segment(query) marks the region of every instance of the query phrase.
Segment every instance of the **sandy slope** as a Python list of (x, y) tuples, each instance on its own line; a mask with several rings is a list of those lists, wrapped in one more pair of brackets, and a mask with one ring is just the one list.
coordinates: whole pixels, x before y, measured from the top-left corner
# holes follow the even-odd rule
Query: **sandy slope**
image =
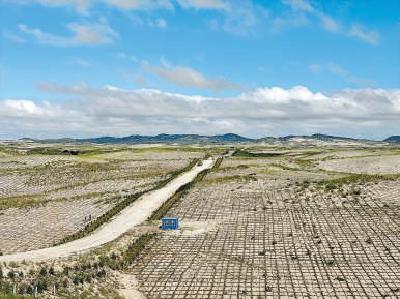
[(10, 255), (0, 257), (0, 262), (21, 261), (25, 260), (34, 261), (41, 261), (66, 257), (78, 254), (111, 241), (115, 239), (130, 229), (140, 224), (144, 221), (171, 196), (176, 192), (179, 187), (193, 180), (197, 175), (201, 171), (212, 167), (213, 163), (211, 158), (204, 161), (202, 166), (196, 166), (191, 170), (179, 176), (162, 188), (145, 194), (131, 205), (122, 211), (112, 219), (94, 232), (93, 234), (77, 240), (57, 246), (24, 252), (17, 253)]

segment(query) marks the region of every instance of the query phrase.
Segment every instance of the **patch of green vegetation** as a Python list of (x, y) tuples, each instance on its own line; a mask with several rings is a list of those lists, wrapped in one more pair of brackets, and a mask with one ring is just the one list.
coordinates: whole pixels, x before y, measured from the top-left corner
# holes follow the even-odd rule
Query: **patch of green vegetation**
[(116, 291), (114, 290), (102, 287), (98, 289), (100, 290), (99, 291), (105, 298), (118, 299), (123, 299), (125, 298), (116, 293)]
[(135, 241), (130, 245), (129, 245), (127, 250), (123, 252), (121, 260), (122, 264), (123, 262), (123, 267), (125, 268), (132, 264), (139, 256), (142, 251), (149, 242), (153, 239), (154, 239), (157, 234), (155, 233), (147, 233), (143, 235), (142, 235)]
[(66, 147), (37, 147), (29, 149), (25, 154), (32, 155), (77, 155), (85, 157), (89, 156), (93, 156), (101, 154), (124, 151), (121, 149), (116, 149), (108, 147), (101, 147), (103, 148), (95, 147), (87, 147), (77, 146), (76, 148)]
[(295, 159), (295, 163), (301, 168), (310, 168), (314, 167), (314, 164), (312, 160), (306, 159)]
[(261, 170), (257, 170), (257, 173), (267, 175), (271, 175), (279, 173), (279, 170), (268, 168), (262, 168)]
[(219, 169), (222, 163), (223, 159), (222, 157), (219, 157), (216, 161), (214, 165), (211, 170), (215, 172), (216, 171)]
[(344, 185), (354, 184), (355, 183), (359, 184), (363, 184), (371, 182), (377, 182), (387, 180), (395, 180), (400, 179), (400, 174), (380, 175), (376, 174), (370, 175), (372, 174), (352, 174), (338, 178), (328, 179), (317, 182), (317, 186), (323, 187), (328, 190), (333, 190), (338, 188)]
[(269, 163), (268, 166), (278, 168), (283, 170), (292, 171), (301, 171), (301, 169), (287, 166), (282, 164), (276, 163)]
[(207, 148), (193, 147), (186, 146), (178, 147), (174, 146), (160, 147), (154, 146), (156, 147), (147, 147), (129, 148), (128, 150), (134, 153), (156, 152), (175, 152), (179, 151), (184, 152), (204, 152), (208, 150)]
[(256, 181), (257, 179), (256, 177), (249, 175), (233, 175), (229, 176), (225, 176), (210, 178), (208, 178), (202, 182), (203, 185), (220, 184), (226, 183), (232, 181), (246, 181), (244, 182), (252, 181)]
[(11, 208), (22, 208), (36, 205), (41, 204), (47, 203), (49, 200), (43, 200), (39, 198), (41, 197), (35, 196), (17, 196), (15, 197), (1, 198), (0, 201), (0, 210), (3, 210)]
[(259, 153), (250, 152), (245, 150), (236, 150), (233, 154), (232, 156), (239, 157), (255, 158), (260, 157), (276, 157), (284, 155), (283, 153), (272, 152), (268, 153), (259, 152)]
[(18, 295), (12, 294), (0, 293), (0, 299), (29, 299), (33, 297), (27, 296)]

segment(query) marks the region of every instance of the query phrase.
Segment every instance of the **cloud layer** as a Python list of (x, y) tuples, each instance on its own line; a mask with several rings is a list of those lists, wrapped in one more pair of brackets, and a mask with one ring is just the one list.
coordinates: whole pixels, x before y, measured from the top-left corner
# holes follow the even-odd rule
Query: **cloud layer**
[(124, 90), (112, 87), (97, 89), (82, 85), (72, 87), (48, 84), (42, 84), (41, 89), (55, 96), (60, 94), (69, 99), (62, 101), (36, 101), (21, 99), (0, 99), (0, 126), (4, 137), (34, 137), (87, 136), (112, 135), (121, 136), (135, 133), (146, 134), (156, 134), (162, 132), (178, 132), (212, 134), (231, 131), (251, 136), (274, 136), (292, 133), (305, 134), (316, 132), (341, 133), (349, 136), (362, 134), (366, 131), (368, 136), (379, 136), (390, 133), (400, 126), (400, 90), (367, 89), (351, 90), (344, 90), (331, 95), (311, 91), (305, 87), (301, 86), (285, 89), (277, 87), (269, 88), (260, 88), (228, 98), (193, 96), (169, 93), (157, 90)]
[[(249, 0), (140, 0), (12, 0), (2, 0), (19, 4), (36, 3), (50, 7), (65, 6), (73, 7), (79, 12), (84, 15), (89, 15), (90, 9), (96, 5), (101, 4), (120, 10), (136, 11), (167, 10), (173, 11), (177, 8), (183, 9), (202, 10), (212, 10), (221, 12), (224, 16), (223, 21), (213, 18), (209, 19), (207, 23), (211, 29), (216, 29), (240, 35), (246, 35), (250, 33), (254, 33), (253, 29), (259, 22), (270, 18), (270, 9), (268, 6), (258, 5), (255, 1)], [(368, 29), (364, 26), (360, 24), (343, 24), (338, 20), (326, 13), (312, 1), (306, 0), (279, 0), (293, 11), (292, 15), (278, 15), (271, 19), (270, 25), (274, 33), (282, 29), (301, 27), (308, 24), (313, 19), (317, 21), (323, 29), (329, 32), (356, 38), (364, 42), (375, 45), (380, 41), (380, 35), (378, 31)], [(165, 28), (167, 24), (163, 18), (158, 20), (147, 22), (150, 26), (154, 27)], [(16, 41), (15, 34), (8, 33), (8, 38)], [(136, 16), (135, 23), (147, 23)]]

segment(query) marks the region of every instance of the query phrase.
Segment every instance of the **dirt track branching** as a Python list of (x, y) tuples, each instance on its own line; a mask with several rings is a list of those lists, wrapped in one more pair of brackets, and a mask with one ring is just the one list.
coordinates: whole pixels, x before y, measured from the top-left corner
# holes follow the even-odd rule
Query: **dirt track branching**
[(145, 191), (141, 191), (134, 194), (128, 196), (112, 208), (102, 215), (89, 223), (81, 230), (75, 233), (64, 238), (59, 242), (54, 245), (62, 244), (68, 242), (81, 238), (91, 233), (108, 221), (114, 216), (131, 204), (135, 201), (145, 193), (159, 189), (163, 187), (176, 177), (192, 168), (198, 163), (199, 159), (193, 159), (189, 164), (189, 165), (183, 168), (178, 171), (173, 172), (169, 177), (158, 184), (154, 187), (150, 189)]

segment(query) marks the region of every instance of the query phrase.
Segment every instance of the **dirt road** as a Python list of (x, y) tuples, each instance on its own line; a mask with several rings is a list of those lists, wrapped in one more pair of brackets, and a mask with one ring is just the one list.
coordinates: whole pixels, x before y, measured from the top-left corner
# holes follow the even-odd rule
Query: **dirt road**
[(75, 255), (109, 242), (117, 238), (129, 230), (139, 225), (144, 221), (168, 199), (176, 192), (178, 188), (194, 179), (200, 172), (213, 166), (213, 160), (211, 158), (204, 160), (201, 166), (196, 166), (189, 171), (179, 176), (160, 189), (149, 192), (145, 194), (110, 220), (93, 233), (83, 238), (60, 245), (52, 247), (12, 254), (13, 255), (0, 256), (0, 262), (8, 262), (13, 261), (17, 262), (25, 260), (28, 261), (42, 261), (52, 259), (62, 258)]

